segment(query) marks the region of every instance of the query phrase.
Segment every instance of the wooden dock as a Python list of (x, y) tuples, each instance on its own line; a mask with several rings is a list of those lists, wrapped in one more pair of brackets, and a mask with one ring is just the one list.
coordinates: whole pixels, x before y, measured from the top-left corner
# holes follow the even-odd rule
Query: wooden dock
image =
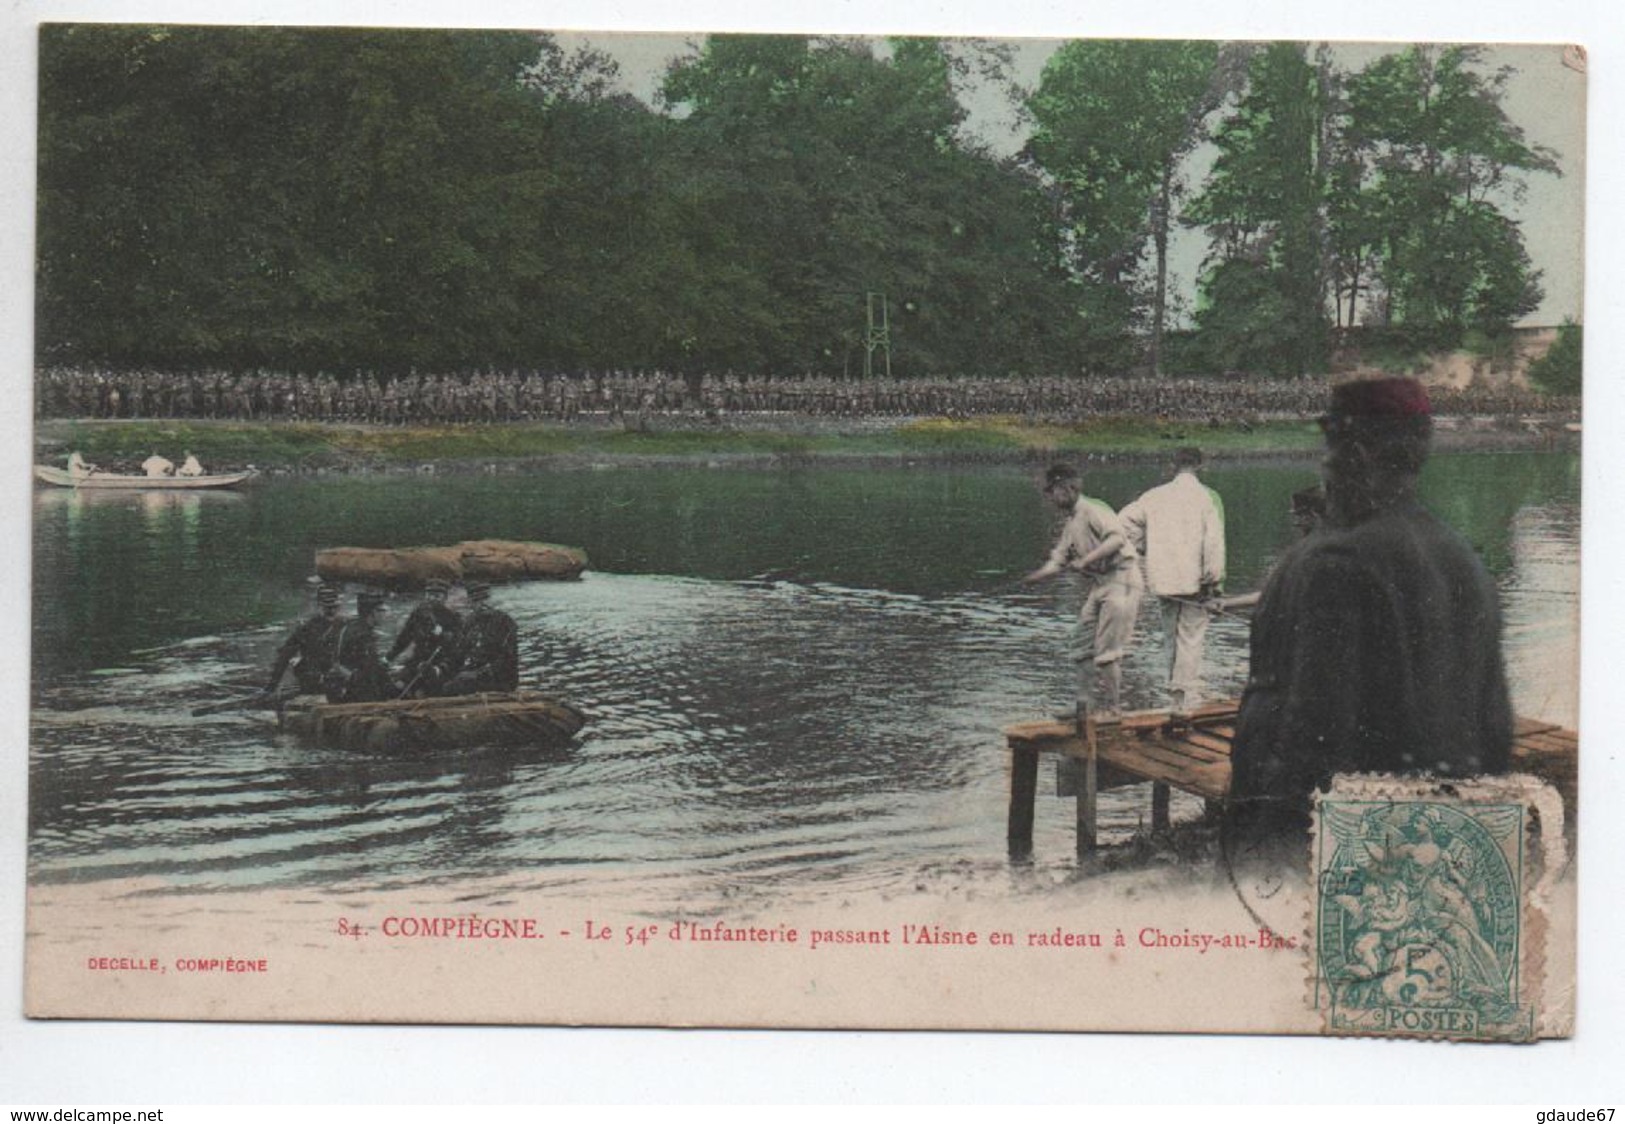
[[(1170, 791), (1176, 789), (1204, 799), (1211, 810), (1228, 794), (1231, 772), (1231, 752), (1239, 702), (1233, 699), (1216, 702), (1195, 710), (1187, 721), (1173, 727), (1166, 711), (1129, 712), (1116, 722), (1100, 723), (1088, 718), (1081, 734), (1075, 721), (1041, 720), (1015, 724), (1004, 731), (1011, 756), (1008, 844), (1013, 861), (1031, 858), (1040, 757), (1049, 754), (1078, 759), (1082, 775), (1076, 791), (1077, 852), (1080, 858), (1095, 850), (1097, 839), (1097, 800), (1100, 790), (1149, 783), (1152, 831), (1168, 828)], [(1564, 797), (1566, 832), (1574, 831), (1577, 790), (1577, 734), (1553, 723), (1519, 717), (1516, 724), (1512, 769), (1549, 780)]]

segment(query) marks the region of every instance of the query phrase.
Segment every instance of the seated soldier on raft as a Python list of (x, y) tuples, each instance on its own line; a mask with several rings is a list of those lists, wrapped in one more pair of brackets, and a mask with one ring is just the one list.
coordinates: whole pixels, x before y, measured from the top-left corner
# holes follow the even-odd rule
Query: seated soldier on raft
[(328, 701), (334, 703), (373, 702), (395, 699), (399, 690), (391, 677), (389, 667), (378, 651), (376, 628), (384, 611), (384, 596), (378, 593), (363, 592), (357, 595), (357, 617), (345, 623), (339, 632), (334, 662), (324, 679)]
[(462, 622), (458, 614), (445, 603), (450, 584), (441, 579), (431, 579), (426, 583), (424, 599), (409, 616), (387, 654), (387, 659), (393, 661), (408, 653), (399, 675), (406, 685), (401, 697), (415, 697), (426, 693), (424, 670), (439, 656), (451, 650)]
[(430, 694), (444, 696), (491, 692), (512, 692), (518, 687), (517, 626), (511, 617), (489, 604), (490, 586), (486, 582), (472, 581), (465, 585), (471, 610), (463, 620), (454, 642), (425, 668), (424, 675)]
[(318, 613), (301, 623), (278, 649), (265, 690), (265, 695), (272, 695), (279, 689), (283, 676), (291, 664), (298, 691), (302, 694), (320, 694), (324, 691), (323, 680), (333, 663), (339, 634), (348, 619), (340, 615), (340, 590), (335, 586), (322, 584), (317, 591)]

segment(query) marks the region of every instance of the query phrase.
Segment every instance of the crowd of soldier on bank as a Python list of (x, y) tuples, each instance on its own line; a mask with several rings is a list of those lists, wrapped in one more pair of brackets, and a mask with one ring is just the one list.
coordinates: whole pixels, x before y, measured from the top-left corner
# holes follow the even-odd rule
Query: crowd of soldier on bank
[[(1090, 417), (1139, 417), (1238, 426), (1273, 417), (1301, 418), (1315, 413), (1331, 385), (1327, 379), (1079, 377), (849, 378), (613, 371), (579, 374), (518, 370), (391, 375), (318, 373), (125, 370), (53, 366), (37, 374), (36, 412), (41, 418), (270, 420), (398, 425), (427, 425), (599, 419), (636, 424), (656, 419), (717, 421), (726, 416), (778, 415), (843, 418), (1019, 416), (1036, 420), (1073, 421)], [(1474, 385), (1461, 389), (1436, 392), (1434, 414), (1507, 417), (1573, 413), (1578, 400), (1510, 386)]]
[(330, 703), (347, 703), (513, 691), (518, 687), (517, 626), (510, 616), (490, 604), (490, 584), (479, 581), (466, 582), (467, 613), (460, 614), (447, 603), (450, 584), (438, 578), (427, 583), (422, 602), (414, 609), (386, 651), (378, 636), (387, 602), (382, 594), (368, 590), (356, 594), (354, 618), (343, 615), (341, 590), (326, 583), (317, 588), (318, 612), (300, 624), (278, 649), (266, 687), (266, 695), (275, 695), (290, 671), (299, 694), (324, 695)]

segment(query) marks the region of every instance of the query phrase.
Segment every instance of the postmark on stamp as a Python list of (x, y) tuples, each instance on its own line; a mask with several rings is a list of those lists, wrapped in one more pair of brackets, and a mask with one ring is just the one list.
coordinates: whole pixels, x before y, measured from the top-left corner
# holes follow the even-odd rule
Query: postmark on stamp
[(1541, 1004), (1544, 887), (1562, 865), (1561, 805), (1541, 783), (1520, 777), (1453, 785), (1370, 777), (1343, 777), (1318, 801), (1313, 840), (1313, 1002), (1326, 1033), (1513, 1041), (1536, 1038)]

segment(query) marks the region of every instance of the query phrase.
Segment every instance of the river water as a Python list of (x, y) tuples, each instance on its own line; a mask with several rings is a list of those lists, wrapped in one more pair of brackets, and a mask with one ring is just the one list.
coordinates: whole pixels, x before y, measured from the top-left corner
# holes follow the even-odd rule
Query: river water
[[(180, 888), (409, 888), (474, 880), (528, 894), (613, 893), (656, 913), (699, 901), (834, 900), (1005, 880), (1006, 724), (1051, 713), (1070, 696), (1073, 588), (1014, 588), (1012, 582), (1043, 558), (1056, 527), (1025, 470), (1013, 468), (602, 468), (526, 475), (355, 476), (263, 481), (239, 495), (99, 495), (36, 492), (30, 877), (41, 882), (144, 878)], [(580, 582), (500, 586), (493, 601), (519, 621), (524, 685), (565, 695), (590, 715), (576, 743), (556, 752), (474, 751), (408, 759), (300, 746), (253, 713), (191, 718), (191, 708), (257, 687), (282, 634), (308, 607), (312, 552), (324, 546), (405, 546), (477, 538), (535, 539), (584, 546), (594, 567)], [(1573, 725), (1577, 704), (1579, 461), (1569, 454), (1440, 455), (1427, 469), (1424, 497), (1481, 551), (1503, 591), (1509, 671), (1519, 712)], [(1205, 477), (1226, 501), (1231, 591), (1254, 587), (1288, 538), (1287, 496), (1315, 479), (1311, 460), (1214, 467)], [(1071, 876), (1071, 803), (1040, 797), (1034, 878)], [(1214, 694), (1235, 693), (1245, 677), (1246, 624), (1222, 618), (1211, 629), (1205, 675)], [(1126, 675), (1129, 706), (1157, 706), (1164, 653), (1149, 603)], [(1086, 489), (1117, 507), (1160, 479), (1151, 465), (1091, 469)], [(1103, 797), (1104, 840), (1128, 839), (1148, 813), (1141, 789)], [(394, 598), (391, 631), (412, 603)], [(1199, 810), (1176, 794), (1176, 817)]]

